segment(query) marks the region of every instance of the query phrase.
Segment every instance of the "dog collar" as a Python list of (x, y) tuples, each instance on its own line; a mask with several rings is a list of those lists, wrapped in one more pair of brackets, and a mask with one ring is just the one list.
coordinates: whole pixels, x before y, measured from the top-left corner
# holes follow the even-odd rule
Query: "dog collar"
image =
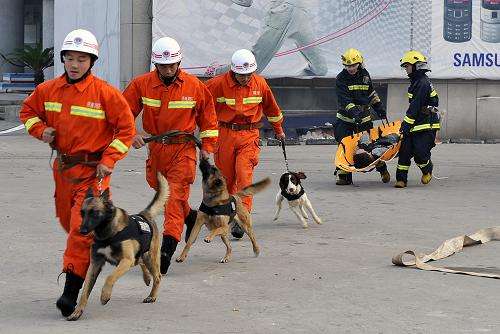
[(303, 187), (301, 185), (301, 191), (297, 194), (290, 194), (283, 190), (281, 190), (281, 195), (289, 201), (296, 200), (300, 198), (305, 192)]

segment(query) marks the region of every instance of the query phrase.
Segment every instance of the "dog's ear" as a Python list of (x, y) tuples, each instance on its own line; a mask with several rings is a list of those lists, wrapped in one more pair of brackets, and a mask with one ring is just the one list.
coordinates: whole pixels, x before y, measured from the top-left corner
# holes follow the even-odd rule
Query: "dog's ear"
[(300, 171), (301, 172), (297, 172), (296, 174), (299, 179), (305, 179), (307, 178), (304, 172)]
[(107, 202), (111, 201), (110, 200), (110, 193), (109, 188), (106, 188), (102, 194), (101, 193), (100, 198)]
[(93, 198), (94, 196), (92, 187), (89, 187), (87, 190), (85, 197), (85, 199), (89, 198)]
[(206, 158), (201, 158), (200, 160), (199, 167), (202, 174), (203, 179), (205, 179), (209, 176), (209, 172), (211, 165), (208, 159)]

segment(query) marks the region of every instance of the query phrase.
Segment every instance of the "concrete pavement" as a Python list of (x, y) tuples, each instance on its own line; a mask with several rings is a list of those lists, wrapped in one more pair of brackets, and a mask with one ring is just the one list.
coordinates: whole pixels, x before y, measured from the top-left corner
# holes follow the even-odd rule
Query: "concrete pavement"
[[(140, 303), (150, 290), (144, 286), (139, 268), (135, 268), (116, 283), (110, 303), (100, 306), (99, 297), (104, 278), (113, 268), (108, 264), (99, 277), (83, 317), (77, 323), (63, 320), (55, 307), (55, 301), (62, 291), (64, 280), (56, 281), (65, 245), (65, 235), (54, 216), (53, 187), (49, 165), (49, 146), (24, 135), (0, 136), (0, 252), (2, 256), (0, 271), (0, 333), (133, 333), (145, 331), (154, 333), (500, 333), (499, 305), (500, 280), (397, 268), (391, 264), (391, 256), (403, 250), (431, 251), (446, 239), (485, 227), (499, 225), (500, 150), (498, 145), (474, 145), (442, 144), (433, 149), (435, 174), (446, 179), (434, 180), (427, 187), (419, 184), (420, 175), (414, 164), (411, 168), (408, 188), (400, 190), (381, 183), (376, 172), (354, 176), (355, 186), (335, 187), (331, 159), (336, 146), (291, 146), (287, 150), (291, 170), (304, 170), (308, 177), (304, 184), (309, 197), (325, 225), (318, 226), (311, 222), (309, 230), (304, 230), (286, 204), (277, 223), (272, 222), (278, 179), (284, 168), (280, 147), (263, 147), (255, 179), (272, 176), (273, 186), (255, 197), (254, 225), (257, 238), (261, 246), (261, 256), (254, 259), (248, 237), (233, 242), (233, 261), (225, 265), (216, 262), (225, 253), (221, 240), (206, 244), (201, 241), (205, 228), (185, 263), (172, 265), (169, 275), (163, 279), (158, 301), (149, 305)], [(145, 150), (132, 150), (128, 157), (117, 165), (112, 183), (114, 203), (132, 213), (140, 211), (153, 196), (144, 179)], [(439, 263), (457, 267), (476, 267), (499, 271), (498, 255), (500, 244), (490, 243), (456, 255)], [(200, 176), (192, 188), (191, 205), (197, 208), (201, 199)], [(394, 177), (396, 162), (390, 162), (389, 169)]]

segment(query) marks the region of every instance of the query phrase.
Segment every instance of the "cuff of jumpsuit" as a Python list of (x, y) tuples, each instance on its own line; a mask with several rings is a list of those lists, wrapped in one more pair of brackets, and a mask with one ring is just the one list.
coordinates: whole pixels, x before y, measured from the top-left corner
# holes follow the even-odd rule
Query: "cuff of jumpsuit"
[(282, 129), (281, 123), (277, 124), (271, 123), (271, 124), (276, 135), (284, 134), (283, 127)]
[(38, 123), (40, 124), (34, 124), (28, 131), (29, 134), (36, 138), (40, 140), (42, 140), (42, 135), (44, 131), (48, 126), (44, 125), (46, 124)]
[(116, 161), (110, 157), (105, 155), (104, 155), (99, 163), (102, 164), (111, 169), (113, 169), (116, 163)]
[(214, 137), (210, 138), (203, 138), (202, 141), (202, 147), (201, 149), (206, 151), (209, 153), (214, 153), (215, 151), (215, 147), (217, 139), (218, 138)]

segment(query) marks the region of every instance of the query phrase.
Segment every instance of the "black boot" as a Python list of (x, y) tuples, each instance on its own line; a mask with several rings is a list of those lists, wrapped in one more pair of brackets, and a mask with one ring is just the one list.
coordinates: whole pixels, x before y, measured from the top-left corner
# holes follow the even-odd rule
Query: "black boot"
[(184, 222), (186, 226), (185, 238), (185, 242), (187, 243), (193, 227), (196, 221), (197, 215), (197, 211), (192, 209), (191, 209), (189, 213)]
[(176, 249), (178, 243), (172, 236), (164, 235), (163, 238), (161, 249), (161, 256), (160, 271), (162, 275), (165, 275), (167, 272), (171, 262), (171, 259)]
[(63, 293), (56, 303), (57, 308), (59, 309), (64, 317), (67, 317), (72, 314), (77, 304), (77, 300), (79, 293), (84, 281), (84, 279), (76, 275), (71, 272), (66, 273), (66, 278), (65, 285)]

